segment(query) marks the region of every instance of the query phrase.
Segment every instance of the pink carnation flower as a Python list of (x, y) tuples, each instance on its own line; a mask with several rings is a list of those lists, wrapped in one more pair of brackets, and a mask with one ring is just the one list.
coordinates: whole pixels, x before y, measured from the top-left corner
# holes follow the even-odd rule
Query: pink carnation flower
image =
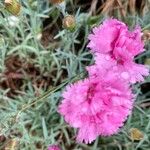
[(95, 64), (87, 67), (87, 70), (89, 74), (89, 76), (93, 77), (102, 76), (106, 76), (108, 72), (113, 70), (118, 76), (118, 78), (122, 78), (125, 82), (129, 83), (134, 83), (142, 81), (144, 81), (144, 80), (143, 76), (147, 76), (149, 75), (149, 71), (147, 67), (146, 69), (146, 66), (139, 64), (134, 63), (136, 62), (130, 61), (126, 62), (122, 64), (117, 63), (116, 61), (107, 54), (103, 54), (95, 53), (95, 58), (94, 56), (95, 62)]
[[(112, 70), (113, 67), (117, 65), (117, 62), (113, 59), (107, 54), (103, 54), (95, 53), (94, 56), (95, 64), (91, 66), (86, 67), (86, 68), (88, 72), (90, 77), (105, 77), (107, 75), (108, 71)], [(115, 73), (116, 74), (118, 74), (118, 72)], [(113, 73), (114, 75), (114, 71)]]
[(56, 145), (52, 145), (48, 147), (48, 150), (60, 150), (60, 148)]
[(94, 53), (95, 64), (86, 68), (89, 74), (89, 78), (77, 82), (68, 86), (67, 87), (63, 94), (63, 98), (62, 102), (59, 106), (59, 113), (64, 116), (66, 122), (72, 126), (78, 129), (77, 140), (81, 142), (90, 143), (95, 140), (98, 135), (108, 136), (114, 134), (118, 132), (120, 127), (122, 127), (127, 117), (130, 113), (132, 109), (134, 96), (130, 87), (130, 83), (135, 83), (138, 81), (144, 81), (143, 76), (149, 76), (149, 71), (145, 66), (134, 62), (134, 57), (142, 52), (143, 52), (143, 43), (141, 39), (141, 32), (139, 26), (132, 32), (128, 30), (127, 26), (123, 23), (115, 19), (110, 19), (105, 21), (102, 25), (98, 27), (93, 29), (93, 34), (90, 34), (89, 38), (90, 40), (88, 46)]
[[(100, 26), (93, 29), (93, 33), (89, 35), (90, 42), (89, 42), (88, 46), (92, 51), (96, 53), (95, 56), (96, 54), (95, 63), (98, 65), (94, 68), (99, 68), (100, 71), (102, 67), (104, 68), (108, 68), (106, 67), (111, 66), (111, 70), (114, 66), (115, 69), (117, 66), (117, 71), (131, 83), (134, 83), (139, 82), (144, 80), (143, 76), (148, 76), (149, 74), (149, 69), (147, 68), (143, 65), (141, 65), (134, 63), (134, 57), (144, 51), (143, 47), (144, 45), (141, 39), (141, 35), (142, 35), (140, 27), (134, 28), (136, 29), (132, 32), (128, 30), (127, 26), (123, 23), (115, 19), (108, 19), (101, 25)], [(110, 61), (106, 61), (109, 57)], [(126, 77), (123, 75), (126, 74)], [(106, 58), (106, 60), (103, 59)]]
[(124, 65), (118, 65), (118, 66), (113, 68), (115, 71), (116, 69), (116, 73), (117, 71), (119, 75), (127, 81), (128, 81), (133, 84), (137, 82), (141, 82), (144, 81), (144, 77), (142, 76), (148, 76), (149, 74), (149, 69), (144, 65), (138, 64), (134, 62), (129, 62), (131, 63), (126, 62), (128, 63), (124, 63)]
[(106, 74), (103, 78), (99, 77), (95, 78), (89, 78), (82, 81), (78, 81), (77, 83), (67, 86), (66, 90), (63, 94), (63, 100), (59, 107), (59, 113), (64, 116), (66, 122), (67, 122), (73, 127), (78, 128), (77, 140), (81, 142), (90, 143), (95, 140), (97, 136), (102, 135), (106, 136), (114, 134), (118, 132), (119, 128), (123, 126), (124, 122), (131, 111), (133, 104), (133, 96), (130, 89), (127, 84), (120, 79), (118, 79), (117, 75), (113, 72), (109, 73), (111, 74)]
[(131, 60), (132, 59), (137, 55), (144, 51), (143, 49), (144, 45), (141, 39), (141, 31), (140, 27), (135, 27), (137, 28), (133, 31), (132, 32), (128, 30), (128, 27), (123, 23), (115, 19), (109, 19), (105, 21), (104, 21), (102, 25), (93, 29), (93, 33), (89, 35), (89, 39), (90, 41), (88, 45), (89, 48), (94, 52), (102, 53), (104, 54), (108, 53), (113, 57), (118, 60), (120, 60), (125, 61), (129, 59)]
[(98, 27), (96, 27), (93, 29), (93, 33), (89, 35), (89, 39), (90, 41), (88, 45), (88, 46), (93, 52), (106, 53), (111, 52), (113, 49), (115, 44), (116, 38), (117, 40), (118, 36), (122, 30), (125, 31), (127, 31), (127, 26), (123, 23), (115, 19), (109, 19), (105, 21), (104, 20), (103, 24)]
[(114, 44), (113, 54), (114, 58), (119, 60), (124, 61), (133, 60), (135, 56), (139, 54), (144, 51), (144, 44), (141, 39), (141, 35), (142, 35), (140, 27), (138, 27), (132, 32), (131, 32), (127, 30), (128, 31), (123, 31), (119, 34), (117, 39), (116, 40), (115, 42), (114, 40), (115, 46)]

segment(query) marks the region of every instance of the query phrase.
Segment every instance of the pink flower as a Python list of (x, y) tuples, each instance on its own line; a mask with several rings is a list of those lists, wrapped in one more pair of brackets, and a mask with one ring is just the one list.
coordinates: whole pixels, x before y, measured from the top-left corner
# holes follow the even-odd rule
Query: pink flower
[(119, 66), (112, 68), (115, 70), (117, 70), (115, 71), (119, 73), (122, 78), (131, 83), (134, 84), (137, 82), (141, 82), (144, 81), (144, 77), (142, 76), (147, 76), (149, 75), (149, 71), (148, 67), (147, 67), (144, 65), (138, 64), (134, 62), (128, 62), (126, 63), (122, 64), (124, 65), (117, 65)]
[(139, 64), (134, 63), (136, 62), (130, 61), (124, 62), (123, 64), (119, 63), (118, 63), (112, 58), (107, 54), (103, 54), (95, 53), (95, 58), (94, 56), (95, 62), (95, 64), (91, 66), (88, 66), (87, 69), (88, 72), (90, 77), (95, 77), (99, 76), (100, 77), (107, 76), (108, 72), (112, 71), (119, 76), (117, 77), (120, 78), (124, 79), (125, 82), (135, 84), (133, 83), (144, 81), (143, 75), (144, 76), (148, 76), (149, 74), (149, 70), (146, 66)]
[(137, 55), (144, 51), (143, 48), (144, 45), (141, 39), (141, 31), (140, 27), (136, 27), (134, 31), (129, 31), (127, 26), (123, 23), (115, 19), (109, 19), (105, 21), (104, 21), (102, 25), (93, 29), (93, 33), (89, 35), (89, 39), (90, 41), (88, 45), (89, 48), (94, 52), (100, 53), (103, 54), (108, 54), (112, 57), (116, 59), (118, 61), (122, 61), (131, 60)]
[(90, 42), (89, 42), (88, 46), (93, 52), (106, 53), (107, 53), (113, 50), (115, 42), (114, 44), (114, 42), (118, 37), (118, 36), (122, 30), (125, 31), (123, 30), (127, 31), (127, 26), (123, 23), (115, 19), (109, 19), (105, 21), (104, 20), (103, 24), (98, 27), (95, 27), (93, 30), (93, 34), (90, 34), (89, 37)]
[[(91, 72), (94, 73), (94, 72), (94, 68), (97, 74), (102, 73), (100, 72), (105, 70), (105, 72), (110, 69), (116, 68), (117, 72), (125, 79), (129, 82), (132, 83), (140, 82), (144, 80), (143, 76), (148, 76), (149, 74), (149, 70), (146, 66), (134, 63), (134, 57), (144, 51), (143, 46), (144, 48), (144, 45), (141, 39), (141, 35), (142, 35), (140, 27), (136, 27), (134, 31), (129, 31), (126, 25), (123, 23), (115, 19), (108, 19), (101, 25), (100, 26), (93, 29), (93, 33), (89, 35), (90, 43), (89, 41), (88, 47), (91, 48), (92, 52), (94, 52), (95, 58), (95, 62), (96, 66), (88, 67), (86, 67), (93, 71), (88, 72), (91, 74)], [(99, 70), (100, 73), (97, 72)]]
[(110, 57), (111, 56), (107, 54), (103, 54), (95, 53), (94, 56), (95, 64), (91, 66), (86, 67), (86, 68), (88, 72), (90, 77), (97, 77), (97, 76), (101, 77), (105, 77), (106, 74), (107, 76), (108, 71), (112, 70), (113, 67), (117, 65), (117, 63), (114, 59)]
[(112, 72), (103, 76), (103, 78), (99, 77), (95, 78), (89, 78), (82, 81), (78, 81), (77, 83), (67, 86), (66, 90), (63, 94), (63, 100), (59, 107), (59, 113), (64, 116), (66, 122), (67, 122), (73, 127), (78, 128), (77, 140), (81, 142), (90, 143), (95, 140), (97, 136), (102, 135), (106, 136), (114, 134), (118, 132), (119, 128), (123, 126), (124, 122), (131, 111), (133, 104), (133, 95), (131, 94), (131, 90), (125, 82), (117, 77), (116, 73)]
[(114, 48), (112, 52), (113, 52), (113, 55), (112, 55), (115, 59), (120, 60), (124, 62), (129, 60), (133, 60), (135, 56), (139, 54), (144, 51), (143, 46), (144, 48), (144, 44), (141, 39), (141, 35), (142, 35), (140, 27), (137, 27), (133, 32), (124, 30), (121, 32), (120, 33), (117, 38), (114, 42)]
[(60, 150), (60, 148), (56, 145), (52, 145), (48, 147), (48, 150)]
[(132, 32), (128, 30), (127, 26), (123, 23), (115, 19), (108, 19), (100, 26), (93, 29), (93, 34), (89, 35), (90, 42), (89, 42), (88, 46), (92, 51), (94, 55), (95, 64), (86, 68), (88, 72), (89, 76), (88, 78), (77, 82), (68, 86), (67, 87), (63, 94), (63, 98), (62, 102), (59, 106), (58, 112), (64, 117), (66, 122), (70, 124), (73, 127), (78, 129), (77, 140), (81, 142), (90, 143), (94, 140), (100, 135), (107, 136), (114, 134), (118, 132), (120, 127), (122, 127), (127, 117), (131, 112), (133, 105), (134, 100), (134, 96), (130, 88), (130, 84), (138, 81), (142, 81), (144, 80), (143, 76), (149, 76), (149, 70), (143, 65), (134, 63), (134, 57), (142, 52), (143, 52), (143, 43), (141, 39), (141, 31), (139, 27), (138, 27)]

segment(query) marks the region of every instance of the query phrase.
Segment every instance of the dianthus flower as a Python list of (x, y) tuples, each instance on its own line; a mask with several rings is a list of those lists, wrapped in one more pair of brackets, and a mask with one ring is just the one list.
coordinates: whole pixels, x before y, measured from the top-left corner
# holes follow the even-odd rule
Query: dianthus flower
[[(134, 31), (129, 31), (127, 25), (122, 22), (119, 21), (115, 19), (107, 19), (107, 20), (103, 22), (103, 24), (93, 29), (93, 33), (89, 35), (89, 39), (90, 41), (88, 45), (89, 48), (94, 52), (102, 53), (104, 54), (108, 53), (110, 54), (117, 59), (121, 59), (120, 58), (127, 60), (125, 59), (133, 59), (133, 57), (139, 54), (144, 51), (143, 46), (144, 48), (144, 44), (141, 39), (141, 35), (142, 35), (140, 27), (136, 27)], [(123, 52), (125, 51), (126, 53)]]
[(88, 45), (94, 55), (95, 64), (87, 67), (88, 74), (88, 78), (79, 81), (73, 84), (67, 86), (67, 87), (63, 94), (63, 98), (62, 102), (59, 106), (58, 112), (64, 117), (66, 122), (72, 126), (78, 129), (77, 140), (81, 142), (90, 143), (94, 140), (100, 135), (104, 136), (108, 136), (117, 133), (122, 126), (127, 117), (130, 113), (132, 109), (134, 100), (134, 96), (130, 87), (131, 83), (135, 83), (144, 80), (143, 76), (147, 76), (149, 74), (148, 70), (144, 65), (138, 64), (134, 62), (134, 57), (143, 52), (143, 43), (141, 39), (141, 31), (138, 26), (134, 31), (129, 31), (125, 24), (115, 19), (108, 19), (101, 25), (93, 29), (93, 33), (89, 37), (90, 41)]
[[(123, 74), (127, 74), (125, 75), (129, 77), (127, 79), (130, 83), (134, 83), (139, 82), (144, 80), (143, 76), (147, 76), (149, 75), (149, 71), (144, 65), (140, 65), (134, 62), (134, 57), (144, 51), (143, 47), (144, 45), (141, 39), (141, 35), (142, 35), (140, 27), (136, 27), (134, 31), (129, 31), (126, 25), (123, 23), (115, 19), (108, 19), (101, 25), (100, 26), (93, 29), (93, 33), (89, 35), (89, 39), (90, 41), (88, 45), (89, 48), (97, 55), (102, 54), (107, 56), (104, 57), (110, 57), (114, 60), (116, 61), (116, 62), (118, 73)], [(99, 62), (97, 63), (96, 61), (96, 64), (102, 64), (104, 63), (99, 61), (102, 61), (97, 59), (95, 60)], [(108, 63), (104, 65), (108, 65), (109, 61)], [(116, 68), (116, 66), (113, 67)]]
[(63, 94), (63, 100), (59, 107), (59, 113), (64, 116), (66, 122), (67, 122), (73, 127), (78, 128), (77, 140), (81, 142), (90, 143), (95, 140), (97, 136), (102, 135), (106, 136), (111, 135), (117, 133), (119, 129), (123, 124), (127, 117), (130, 113), (133, 105), (133, 95), (131, 94), (131, 90), (125, 82), (117, 77), (116, 73), (110, 72), (105, 75), (104, 74), (100, 77), (94, 78), (88, 78), (68, 86), (67, 86), (66, 90)]
[(56, 145), (52, 145), (48, 147), (48, 150), (60, 150), (60, 148)]
[(114, 48), (115, 42), (118, 37), (118, 35), (119, 35), (121, 31), (127, 31), (127, 26), (123, 23), (115, 19), (109, 19), (105, 21), (104, 20), (103, 24), (98, 27), (96, 27), (93, 29), (93, 33), (88, 36), (90, 37), (88, 37), (90, 41), (88, 45), (88, 46), (93, 52), (106, 53), (111, 52)]
[(125, 62), (122, 64), (117, 63), (110, 55), (106, 54), (95, 53), (94, 56), (95, 64), (91, 66), (88, 66), (87, 69), (89, 76), (100, 76), (104, 74), (104, 71), (106, 75), (107, 73), (107, 71), (112, 70), (117, 74), (118, 74), (118, 78), (120, 78), (124, 79), (125, 82), (129, 83), (134, 83), (142, 81), (144, 81), (144, 80), (143, 76), (147, 76), (149, 75), (149, 71), (148, 70), (144, 65), (135, 63), (136, 62), (132, 61)]

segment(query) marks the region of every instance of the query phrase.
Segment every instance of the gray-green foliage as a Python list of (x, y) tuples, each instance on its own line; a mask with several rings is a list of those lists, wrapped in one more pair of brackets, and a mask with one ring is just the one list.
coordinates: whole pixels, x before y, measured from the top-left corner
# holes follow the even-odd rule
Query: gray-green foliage
[[(24, 78), (22, 87), (17, 92), (18, 94), (12, 97), (8, 97), (7, 94), (11, 89), (6, 89), (0, 88), (0, 136), (5, 136), (7, 139), (12, 138), (19, 138), (19, 149), (24, 150), (28, 150), (43, 149), (47, 149), (47, 146), (51, 144), (59, 144), (63, 150), (110, 150), (114, 149), (125, 150), (137, 149), (142, 150), (150, 150), (150, 112), (149, 108), (142, 108), (141, 104), (146, 101), (149, 101), (146, 96), (141, 93), (140, 84), (134, 86), (134, 90), (137, 96), (137, 100), (132, 114), (128, 119), (123, 129), (118, 134), (111, 137), (99, 137), (95, 142), (90, 145), (80, 144), (75, 141), (75, 135), (76, 131), (65, 123), (63, 119), (57, 112), (57, 106), (61, 99), (62, 88), (48, 96), (24, 111), (20, 113), (18, 118), (16, 118), (18, 111), (28, 104), (32, 102), (35, 97), (36, 90), (33, 83), (24, 70), (21, 71), (24, 72)], [(44, 47), (36, 37), (41, 34), (43, 25), (42, 22), (49, 17), (53, 19), (49, 23), (52, 27), (60, 17), (62, 19), (60, 12), (53, 6), (49, 6), (48, 0), (29, 0), (22, 0), (22, 11), (19, 17), (19, 22), (12, 28), (8, 23), (10, 14), (3, 9), (3, 1), (1, 1), (0, 10), (1, 10), (0, 21), (0, 68), (1, 82), (4, 80), (3, 73), (7, 70), (5, 62), (8, 57), (17, 56), (21, 59), (25, 59), (28, 62), (39, 68), (40, 72), (39, 76), (47, 74), (51, 77), (52, 83), (49, 88), (57, 86), (67, 80), (77, 75), (84, 70), (86, 65), (92, 63), (92, 57), (86, 47), (87, 41), (87, 37), (90, 31), (91, 26), (105, 18), (101, 15), (91, 17), (86, 13), (81, 12), (79, 8), (78, 12), (73, 12), (76, 14), (77, 26), (75, 32), (69, 32), (61, 28), (59, 29), (56, 27), (57, 32), (52, 43), (51, 41), (48, 46)], [(135, 127), (144, 132), (144, 139), (139, 142), (133, 142), (129, 139), (128, 134), (129, 128)], [(147, 15), (143, 18), (126, 16), (126, 22), (133, 26), (138, 22), (143, 28), (149, 24), (149, 15)], [(145, 59), (150, 57), (149, 46), (149, 42), (146, 46), (146, 52), (136, 58), (138, 62), (143, 63)], [(43, 95), (48, 89), (43, 87), (38, 89), (38, 94)], [(147, 83), (150, 81), (149, 77), (143, 82)], [(5, 143), (0, 143), (0, 150)], [(51, 74), (55, 71), (55, 75)], [(32, 58), (33, 54), (35, 58)], [(65, 76), (63, 73), (65, 70)]]

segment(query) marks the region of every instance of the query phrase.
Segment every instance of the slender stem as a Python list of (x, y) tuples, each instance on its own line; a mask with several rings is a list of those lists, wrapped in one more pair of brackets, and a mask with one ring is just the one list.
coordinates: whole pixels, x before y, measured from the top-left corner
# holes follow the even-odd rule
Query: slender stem
[(69, 80), (66, 81), (60, 85), (56, 87), (54, 87), (50, 89), (45, 93), (37, 98), (36, 98), (30, 102), (30, 103), (23, 106), (21, 110), (19, 110), (15, 118), (16, 118), (17, 121), (21, 113), (29, 108), (35, 104), (43, 100), (44, 100), (49, 97), (52, 93), (56, 92), (62, 88), (68, 83), (71, 83), (79, 79), (81, 79), (84, 74), (83, 72), (81, 73), (78, 75)]

